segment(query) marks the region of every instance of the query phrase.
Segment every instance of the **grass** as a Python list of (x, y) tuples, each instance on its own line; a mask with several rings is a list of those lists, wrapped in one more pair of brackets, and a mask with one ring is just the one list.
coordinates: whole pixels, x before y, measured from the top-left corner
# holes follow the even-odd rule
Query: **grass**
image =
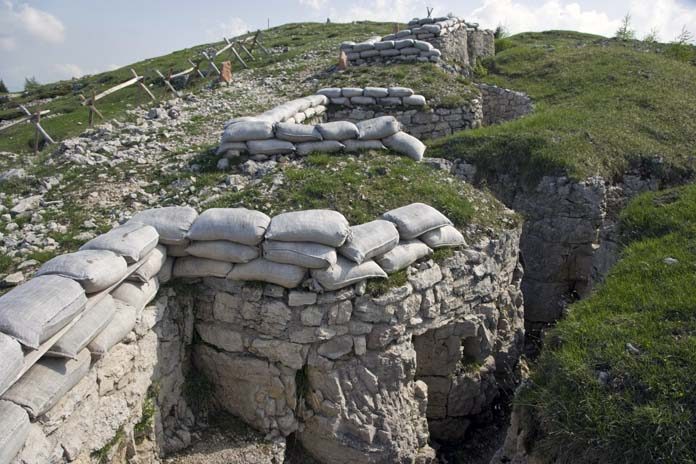
[(649, 165), (653, 172), (667, 178), (691, 175), (696, 168), (696, 66), (667, 54), (668, 47), (639, 46), (574, 32), (550, 31), (541, 33), (525, 33), (498, 41), (496, 56), (483, 61), (489, 73), (482, 81), (528, 93), (536, 103), (533, 114), (513, 122), (460, 133), (431, 143), (430, 155), (464, 159), (476, 165), (482, 178), (503, 174), (532, 184), (545, 175), (567, 175), (579, 180), (591, 175), (618, 176), (629, 168)]
[[(534, 447), (537, 454), (559, 462), (588, 463), (605, 462), (658, 463), (696, 462), (696, 343), (696, 221), (696, 184), (677, 189), (642, 195), (634, 200), (622, 214), (621, 221), (626, 246), (621, 259), (597, 293), (588, 299), (571, 306), (569, 315), (547, 337), (547, 345), (534, 369), (531, 385), (519, 395), (517, 402), (531, 409), (540, 433)], [(599, 381), (600, 373), (607, 378)]]
[(99, 464), (109, 464), (110, 455), (113, 449), (121, 446), (126, 436), (123, 428), (119, 428), (119, 429), (111, 440), (102, 448), (91, 453), (93, 460)]

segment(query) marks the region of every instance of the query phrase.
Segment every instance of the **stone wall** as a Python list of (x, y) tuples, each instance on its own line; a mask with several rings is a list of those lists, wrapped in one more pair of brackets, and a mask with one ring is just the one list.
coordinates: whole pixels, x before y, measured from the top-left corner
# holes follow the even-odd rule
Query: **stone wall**
[(533, 104), (531, 98), (524, 93), (486, 84), (476, 84), (481, 91), (483, 102), (483, 121), (485, 125), (491, 125), (513, 120), (531, 113), (533, 110)]

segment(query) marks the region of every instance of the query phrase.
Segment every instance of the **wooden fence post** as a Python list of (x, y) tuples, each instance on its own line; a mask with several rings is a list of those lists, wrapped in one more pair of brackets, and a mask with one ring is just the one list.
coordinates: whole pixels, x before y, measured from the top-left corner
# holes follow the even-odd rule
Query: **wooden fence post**
[(146, 92), (151, 99), (153, 101), (157, 101), (156, 97), (153, 95), (144, 83), (144, 76), (138, 76), (138, 75), (135, 70), (131, 68), (130, 70), (134, 77), (134, 78), (139, 79), (138, 82), (139, 86)]

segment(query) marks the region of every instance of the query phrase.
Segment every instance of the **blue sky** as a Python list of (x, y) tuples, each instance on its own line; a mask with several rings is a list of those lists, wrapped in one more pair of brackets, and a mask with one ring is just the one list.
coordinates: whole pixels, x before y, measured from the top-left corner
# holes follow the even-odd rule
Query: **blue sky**
[(142, 59), (264, 27), (270, 18), (271, 25), (302, 21), (325, 21), (327, 17), (340, 22), (364, 19), (392, 21), (404, 21), (425, 15), (427, 5), (435, 8), (435, 16), (451, 13), (491, 28), (503, 23), (511, 32), (534, 31), (552, 29), (570, 29), (607, 35), (613, 34), (623, 16), (630, 11), (634, 26), (640, 37), (655, 28), (664, 42), (674, 39), (685, 24), (696, 34), (696, 0), (570, 0), (357, 0), (225, 0), (168, 0), (121, 0), (117, 1), (89, 0), (0, 0), (0, 76), (12, 90), (21, 89), (25, 76), (34, 76), (41, 82), (49, 82), (112, 69)]

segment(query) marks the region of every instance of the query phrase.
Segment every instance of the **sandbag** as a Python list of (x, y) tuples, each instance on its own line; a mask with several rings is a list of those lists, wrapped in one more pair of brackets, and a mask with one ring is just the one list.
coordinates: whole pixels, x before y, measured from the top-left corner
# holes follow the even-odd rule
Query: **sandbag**
[(400, 123), (392, 116), (383, 116), (377, 118), (361, 121), (356, 124), (360, 132), (359, 139), (362, 140), (380, 140), (391, 136), (399, 132), (401, 129)]
[(322, 137), (316, 127), (309, 125), (285, 123), (278, 123), (275, 128), (275, 134), (278, 139), (293, 142), (304, 142), (321, 141)]
[(176, 258), (177, 257), (182, 257), (189, 256), (188, 252), (186, 251), (189, 245), (189, 241), (187, 240), (184, 245), (170, 245), (166, 247), (167, 251), (167, 256)]
[(80, 250), (108, 250), (124, 258), (128, 264), (137, 262), (151, 251), (157, 245), (159, 238), (156, 228), (138, 221), (132, 220), (127, 223), (111, 230), (89, 241), (80, 248)]
[(3, 398), (23, 407), (32, 419), (39, 417), (50, 409), (89, 372), (91, 358), (89, 350), (82, 350), (75, 359), (53, 358), (42, 358), (35, 364), (4, 394)]
[(403, 269), (420, 259), (431, 254), (432, 250), (424, 243), (417, 239), (415, 240), (409, 240), (400, 242), (396, 247), (381, 256), (375, 258), (378, 265), (386, 272), (390, 274)]
[(252, 140), (247, 143), (249, 153), (253, 155), (270, 155), (289, 154), (295, 152), (295, 147), (293, 143), (287, 141), (275, 139), (271, 139), (267, 140)]
[(345, 140), (344, 143), (344, 151), (352, 153), (356, 152), (374, 150), (387, 150), (380, 140)]
[(154, 249), (144, 258), (144, 262), (126, 279), (130, 281), (147, 282), (159, 273), (167, 258), (167, 254), (166, 247), (162, 245), (159, 245)]
[(364, 91), (362, 88), (353, 88), (347, 87), (349, 88), (342, 88), (342, 97), (349, 98), (355, 97), (363, 95)]
[(427, 147), (418, 139), (404, 132), (399, 132), (382, 140), (382, 143), (388, 148), (396, 152), (407, 156), (417, 161), (421, 161)]
[(167, 257), (160, 271), (156, 277), (160, 284), (166, 284), (171, 280), (172, 276), (174, 262), (174, 258), (170, 257)]
[(0, 331), (17, 339), (22, 345), (34, 349), (59, 331), (84, 309), (87, 300), (84, 289), (76, 281), (58, 276), (49, 275), (33, 278), (24, 284), (17, 287), (0, 297)]
[(296, 151), (299, 156), (306, 156), (312, 153), (334, 153), (339, 152), (343, 150), (344, 146), (341, 142), (334, 140), (327, 141), (313, 142), (300, 143), (296, 145)]
[(159, 282), (156, 277), (145, 283), (128, 282), (128, 281), (121, 284), (111, 294), (114, 299), (120, 300), (134, 307), (139, 314), (148, 303), (154, 299), (159, 289)]
[(293, 265), (273, 262), (262, 258), (259, 258), (248, 263), (236, 265), (228, 275), (226, 279), (236, 281), (251, 281), (266, 282), (286, 288), (296, 288), (301, 284), (305, 277), (306, 273), (306, 269)]
[(321, 134), (324, 140), (336, 140), (341, 141), (349, 139), (357, 139), (359, 135), (359, 131), (356, 125), (347, 121), (334, 121), (336, 122), (331, 122), (319, 124), (316, 127)]
[(47, 262), (37, 271), (36, 276), (47, 275), (56, 275), (77, 281), (84, 289), (87, 294), (101, 291), (113, 285), (122, 279), (127, 274), (127, 264), (124, 258), (106, 250), (92, 250), (88, 249), (55, 257)]
[(402, 101), (404, 105), (411, 106), (425, 106), (426, 104), (426, 100), (424, 96), (420, 95), (414, 95), (407, 97), (403, 97)]
[(389, 86), (388, 91), (390, 97), (409, 97), (413, 95), (414, 95), (414, 91), (412, 89), (403, 87), (390, 87)]
[(358, 264), (339, 256), (336, 264), (324, 270), (312, 270), (311, 273), (313, 279), (326, 291), (334, 291), (369, 278), (386, 278), (387, 274), (373, 261), (366, 261), (361, 264)]
[(325, 89), (321, 89), (316, 93), (322, 95), (323, 95), (329, 98), (340, 98), (342, 95), (341, 91), (343, 90), (340, 88), (323, 88)]
[(465, 246), (466, 244), (465, 240), (461, 232), (454, 227), (449, 225), (429, 231), (418, 238), (431, 248), (435, 249), (445, 247), (450, 247)]
[(331, 210), (307, 210), (284, 213), (273, 217), (266, 233), (266, 240), (272, 240), (294, 242), (312, 242), (334, 247), (340, 247), (350, 235), (350, 227), (348, 222), (342, 214)]
[(343, 256), (358, 264), (388, 252), (398, 244), (399, 240), (399, 234), (395, 225), (391, 222), (384, 220), (376, 220), (364, 224), (351, 227), (352, 238), (339, 248), (339, 253)]
[(22, 370), (24, 358), (23, 352), (19, 343), (11, 337), (4, 334), (0, 333), (0, 358), (2, 361), (0, 364), (0, 395), (11, 385)]
[(233, 268), (232, 263), (190, 256), (188, 257), (178, 258), (174, 263), (172, 274), (173, 278), (190, 278), (213, 277), (225, 278)]
[(23, 447), (28, 436), (31, 426), (29, 417), (23, 408), (11, 402), (0, 400), (0, 463), (7, 464), (11, 462)]
[(224, 127), (225, 128), (237, 123), (251, 121), (257, 121), (257, 118), (253, 116), (240, 116), (242, 117), (233, 118), (225, 122)]
[(389, 96), (388, 95), (388, 89), (379, 87), (366, 87), (363, 93), (365, 97), (381, 98)]
[(392, 210), (382, 215), (383, 219), (393, 222), (396, 226), (402, 239), (409, 240), (416, 238), (432, 230), (448, 225), (452, 225), (452, 223), (447, 217), (431, 206), (421, 203), (415, 203)]
[(187, 250), (190, 255), (196, 257), (232, 263), (245, 263), (257, 258), (259, 255), (259, 248), (223, 240), (214, 240), (212, 241), (196, 241), (191, 244)]
[(124, 340), (135, 327), (138, 316), (138, 312), (136, 308), (121, 300), (114, 299), (115, 313), (112, 319), (109, 323), (88, 345), (88, 350), (97, 357), (102, 357), (114, 346)]
[(328, 96), (318, 93), (317, 94), (308, 96), (309, 97), (305, 97), (305, 100), (307, 100), (311, 103), (311, 107), (316, 107), (328, 104), (329, 100)]
[(135, 214), (129, 222), (138, 222), (150, 225), (156, 229), (159, 235), (159, 243), (167, 245), (184, 245), (188, 243), (186, 236), (198, 214), (195, 209), (185, 206), (173, 206), (146, 210)]
[(46, 354), (48, 356), (76, 359), (78, 354), (101, 332), (106, 328), (114, 317), (117, 311), (116, 303), (111, 295), (106, 295), (101, 301), (92, 308), (85, 312), (82, 316), (49, 350)]
[(244, 208), (211, 208), (202, 213), (193, 224), (188, 234), (189, 239), (196, 241), (225, 240), (252, 246), (258, 245), (262, 240), (271, 220), (267, 215), (261, 212)]
[(335, 248), (328, 246), (315, 243), (299, 242), (284, 242), (267, 240), (263, 244), (263, 257), (268, 260), (279, 263), (290, 264), (311, 269), (322, 269), (330, 266), (336, 263), (337, 257)]
[(216, 155), (222, 155), (229, 151), (247, 152), (247, 148), (246, 143), (242, 142), (229, 142), (220, 145), (216, 151)]
[(254, 121), (241, 121), (226, 127), (223, 133), (221, 141), (222, 143), (233, 142), (245, 142), (249, 140), (264, 140), (273, 138), (273, 123), (269, 121), (256, 120)]

